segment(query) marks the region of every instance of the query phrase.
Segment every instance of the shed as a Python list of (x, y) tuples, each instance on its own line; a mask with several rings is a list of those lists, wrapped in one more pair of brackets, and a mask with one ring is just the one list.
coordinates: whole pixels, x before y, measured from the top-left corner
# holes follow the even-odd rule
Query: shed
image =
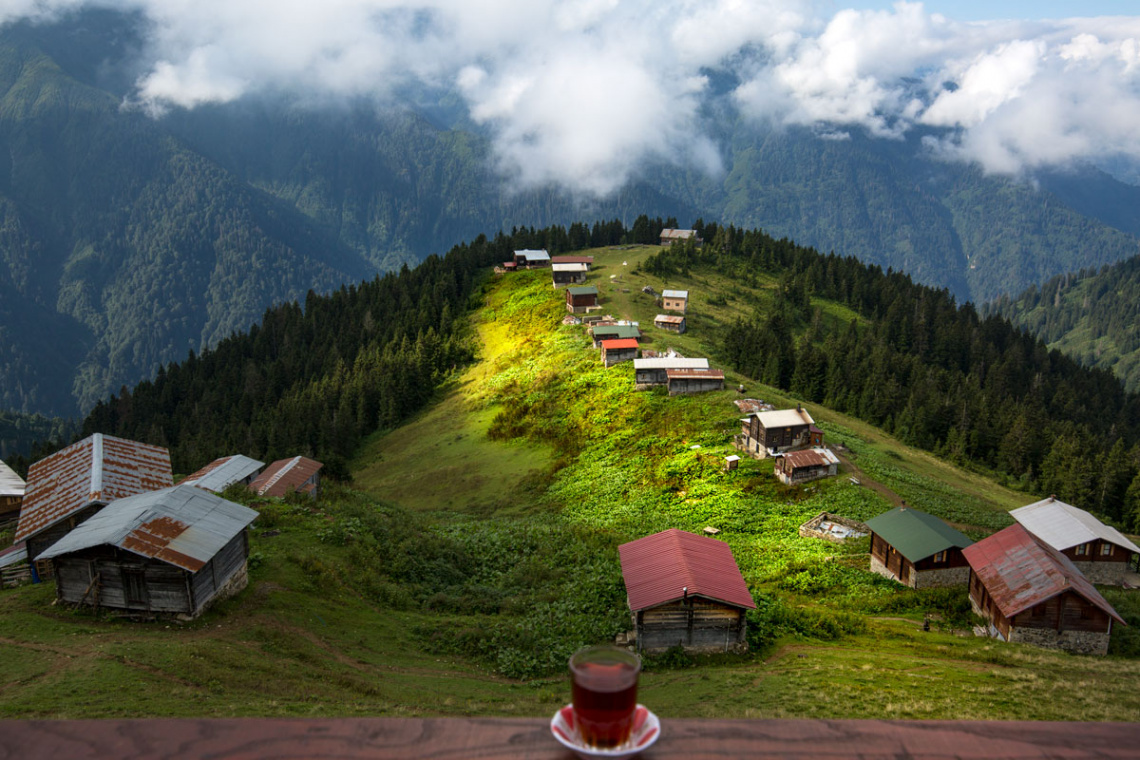
[(969, 576), (968, 565), (961, 551), (973, 543), (971, 539), (938, 518), (910, 507), (901, 506), (870, 519), (866, 523), (872, 534), (870, 570), (914, 588), (922, 588), (966, 584)]
[(19, 514), (26, 488), (26, 483), (7, 464), (0, 460), (0, 525), (16, 520)]
[(740, 457), (736, 455), (730, 455), (725, 457), (724, 471), (732, 471), (738, 469)]
[(839, 460), (828, 448), (815, 447), (810, 449), (789, 452), (777, 457), (774, 467), (776, 477), (782, 482), (789, 485), (797, 485), (837, 474)]
[(669, 395), (688, 394), (724, 390), (724, 370), (701, 368), (679, 368), (666, 370), (667, 385)]
[(609, 339), (601, 341), (601, 356), (605, 367), (610, 367), (619, 363), (636, 359), (639, 345), (637, 340), (632, 339)]
[(96, 433), (32, 464), (29, 470), (27, 488), (14, 541), (26, 541), (29, 557), (34, 561), (44, 551), (113, 500), (172, 486), (172, 476), (169, 452), (164, 448)]
[(654, 652), (680, 645), (688, 651), (709, 652), (747, 649), (745, 613), (755, 605), (728, 545), (721, 541), (675, 529), (669, 529), (619, 546), (620, 560), (639, 651)]
[(688, 369), (708, 369), (708, 360), (704, 358), (664, 357), (655, 357), (638, 359), (634, 361), (636, 389), (641, 390), (657, 385), (667, 385), (668, 381), (667, 372), (671, 370)]
[(192, 485), (218, 494), (234, 483), (249, 485), (264, 466), (263, 462), (241, 455), (234, 455), (217, 459), (181, 481), (179, 485)]
[(588, 269), (588, 265), (581, 263), (553, 263), (551, 266), (553, 283), (556, 288), (560, 285), (582, 283), (586, 281)]
[(683, 315), (687, 311), (688, 292), (685, 290), (664, 290), (662, 293), (662, 308), (668, 311), (680, 311)]
[(639, 327), (633, 324), (610, 324), (606, 325), (598, 325), (592, 326), (590, 330), (593, 342), (595, 348), (600, 348), (602, 340), (615, 339), (634, 339), (639, 341), (642, 336)]
[(25, 542), (19, 542), (0, 551), (0, 587), (6, 587), (15, 586), (32, 580), (32, 576)]
[(814, 419), (802, 406), (797, 405), (795, 409), (788, 409), (754, 412), (741, 419), (742, 431), (735, 444), (742, 450), (754, 457), (761, 459), (785, 452), (822, 444), (822, 433), (818, 435), (819, 444), (812, 443), (817, 438), (813, 436)]
[(116, 500), (40, 555), (42, 560), (52, 560), (57, 581), (57, 598), (62, 602), (150, 613), (174, 613), (196, 617), (212, 602), (241, 590), (247, 584), (248, 527), (257, 517), (257, 512), (193, 486), (181, 485)]
[(598, 289), (594, 286), (579, 286), (566, 288), (566, 300), (567, 310), (572, 313), (583, 313), (598, 307)]
[(684, 333), (686, 328), (685, 316), (675, 315), (657, 314), (654, 319), (654, 327), (678, 334)]
[(698, 245), (703, 242), (701, 238), (697, 236), (696, 231), (691, 229), (682, 229), (666, 228), (661, 231), (659, 238), (660, 245), (665, 246), (669, 246), (676, 242), (683, 242), (691, 238)]
[(300, 455), (289, 459), (281, 459), (272, 463), (249, 484), (250, 489), (260, 496), (283, 497), (291, 493), (304, 493), (315, 498), (318, 494), (320, 483), (320, 470), (324, 464)]
[(1011, 516), (1033, 534), (1066, 557), (1093, 583), (1123, 585), (1133, 554), (1140, 554), (1140, 548), (1116, 529), (1102, 523), (1088, 512), (1051, 497), (1009, 512)]
[(969, 584), (971, 604), (976, 613), (987, 619), (990, 636), (1006, 641), (1013, 641), (1083, 653), (1106, 654), (1114, 622), (1125, 625), (1122, 618), (1068, 558), (1020, 524), (1014, 524), (963, 550), (970, 569)]
[(516, 265), (521, 268), (536, 268), (549, 266), (551, 262), (549, 254), (545, 249), (537, 250), (524, 249), (514, 251), (514, 257)]

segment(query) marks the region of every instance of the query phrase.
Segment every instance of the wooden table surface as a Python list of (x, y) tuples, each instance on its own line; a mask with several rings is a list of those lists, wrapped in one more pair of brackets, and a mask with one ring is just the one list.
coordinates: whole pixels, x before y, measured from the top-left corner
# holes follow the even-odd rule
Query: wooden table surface
[[(522, 718), (377, 718), (373, 719), (154, 719), (55, 721), (0, 721), (0, 758), (51, 758), (57, 760), (164, 758), (271, 760), (302, 758), (380, 760), (414, 758), (507, 758), (511, 760), (570, 760), (574, 757), (551, 738), (548, 719)], [(731, 758), (881, 758), (918, 760), (1023, 758), (1140, 758), (1140, 723), (1106, 724), (1030, 722), (755, 720), (714, 720), (680, 719), (664, 721), (661, 739), (640, 757), (644, 760), (697, 760)]]

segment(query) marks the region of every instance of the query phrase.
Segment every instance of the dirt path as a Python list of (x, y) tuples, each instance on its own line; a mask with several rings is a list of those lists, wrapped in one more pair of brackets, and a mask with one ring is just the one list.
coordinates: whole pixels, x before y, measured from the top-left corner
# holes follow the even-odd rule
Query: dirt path
[(848, 475), (858, 480), (860, 484), (869, 488), (882, 496), (894, 506), (901, 506), (905, 501), (896, 493), (882, 484), (868, 477), (861, 469), (856, 466), (846, 454), (839, 451), (833, 451), (847, 470)]

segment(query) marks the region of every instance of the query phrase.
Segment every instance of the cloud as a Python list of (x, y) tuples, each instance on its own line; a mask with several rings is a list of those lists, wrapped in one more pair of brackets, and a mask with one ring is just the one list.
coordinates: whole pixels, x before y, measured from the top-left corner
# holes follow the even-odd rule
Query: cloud
[(980, 162), (988, 171), (1011, 172), (1105, 156), (1140, 158), (1140, 17), (965, 23), (927, 12), (920, 2), (898, 2), (891, 10), (827, 12), (808, 0), (360, 0), (8, 0), (0, 11), (0, 23), (27, 17), (41, 22), (88, 4), (139, 12), (149, 21), (145, 71), (129, 101), (153, 112), (236, 100), (259, 91), (290, 92), (308, 99), (367, 96), (382, 104), (408, 84), (453, 89), (464, 99), (471, 118), (489, 128), (500, 170), (520, 186), (559, 183), (579, 192), (605, 196), (623, 185), (648, 159), (720, 172), (713, 120), (726, 112), (710, 79), (738, 82), (726, 102), (747, 119), (774, 125), (808, 125), (833, 140), (859, 129), (889, 140), (919, 128), (939, 130), (927, 146), (948, 159)]

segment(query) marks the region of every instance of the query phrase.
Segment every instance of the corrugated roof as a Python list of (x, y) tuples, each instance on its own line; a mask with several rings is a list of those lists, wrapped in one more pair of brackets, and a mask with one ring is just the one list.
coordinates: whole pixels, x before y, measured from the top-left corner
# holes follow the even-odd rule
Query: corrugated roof
[(764, 428), (788, 427), (802, 425), (814, 425), (814, 420), (805, 409), (800, 409), (786, 409), (767, 411), (754, 413)]
[(583, 262), (557, 262), (552, 264), (552, 271), (557, 272), (583, 272), (588, 271), (589, 265)]
[(197, 572), (232, 539), (257, 518), (258, 512), (192, 486), (180, 485), (114, 501), (41, 554), (37, 559), (46, 559), (101, 545), (111, 545), (138, 555), (157, 559), (191, 572)]
[(551, 257), (551, 263), (583, 263), (591, 266), (595, 257), (589, 256), (563, 255)]
[(680, 229), (667, 228), (662, 229), (660, 237), (672, 239), (685, 239), (696, 235), (695, 230), (689, 229)]
[(909, 507), (898, 507), (866, 521), (867, 526), (913, 563), (920, 561), (936, 553), (953, 547), (964, 548), (973, 544), (972, 540), (936, 517)]
[(717, 379), (724, 379), (724, 374), (723, 370), (702, 368), (675, 368), (666, 370), (666, 375), (668, 379), (692, 379), (696, 378)]
[(263, 462), (241, 455), (234, 455), (217, 459), (181, 481), (180, 484), (193, 485), (206, 490), (218, 493), (233, 483), (241, 481), (257, 472), (264, 466)]
[(94, 503), (104, 504), (116, 499), (172, 486), (172, 477), (169, 453), (165, 448), (100, 434), (95, 434), (33, 464), (29, 469), (28, 482), (15, 539), (21, 540), (41, 531)]
[(963, 550), (963, 555), (1004, 616), (1009, 618), (1068, 590), (1083, 596), (1123, 625), (1124, 621), (1077, 568), (1062, 554), (1019, 524), (1014, 524)]
[(7, 464), (0, 460), (0, 496), (10, 497), (11, 496), (24, 496), (26, 484)]
[(812, 449), (788, 452), (782, 456), (785, 460), (785, 470), (789, 466), (794, 469), (795, 468), (819, 466), (827, 466), (830, 462), (824, 456)]
[(635, 612), (683, 598), (686, 586), (689, 595), (710, 598), (738, 607), (756, 608), (728, 545), (721, 541), (675, 529), (670, 529), (619, 546), (619, 554), (630, 607)]
[(612, 336), (616, 338), (639, 338), (641, 334), (639, 327), (632, 325), (603, 325), (592, 327), (592, 333), (593, 337), (598, 338), (605, 336)]
[(635, 339), (630, 338), (628, 339), (609, 339), (601, 341), (601, 347), (606, 350), (625, 349), (631, 348), (635, 349), (639, 347), (639, 342)]
[(570, 287), (566, 290), (573, 295), (597, 295), (599, 290), (594, 286), (582, 286), (578, 287)]
[(521, 255), (528, 261), (534, 261), (538, 260), (545, 261), (551, 259), (548, 253), (545, 249), (539, 250), (524, 249), (513, 251), (516, 257)]
[(662, 296), (666, 298), (679, 298), (686, 299), (688, 298), (688, 294), (687, 290), (663, 290)]
[(661, 357), (634, 359), (634, 369), (708, 369), (708, 358)]
[(275, 497), (282, 497), (291, 492), (299, 490), (307, 480), (324, 466), (319, 462), (302, 456), (298, 456), (291, 459), (278, 460), (269, 465), (250, 485), (251, 490), (259, 495)]
[(0, 568), (7, 567), (13, 565), (25, 563), (28, 559), (27, 555), (26, 542), (19, 542), (0, 551)]
[(1010, 515), (1034, 534), (1056, 549), (1063, 551), (1069, 548), (1099, 539), (1127, 548), (1131, 552), (1140, 553), (1140, 549), (1116, 529), (1105, 525), (1088, 512), (1051, 497), (1011, 511)]
[(685, 317), (681, 315), (669, 315), (659, 314), (655, 316), (654, 321), (675, 324), (681, 324), (685, 322)]

